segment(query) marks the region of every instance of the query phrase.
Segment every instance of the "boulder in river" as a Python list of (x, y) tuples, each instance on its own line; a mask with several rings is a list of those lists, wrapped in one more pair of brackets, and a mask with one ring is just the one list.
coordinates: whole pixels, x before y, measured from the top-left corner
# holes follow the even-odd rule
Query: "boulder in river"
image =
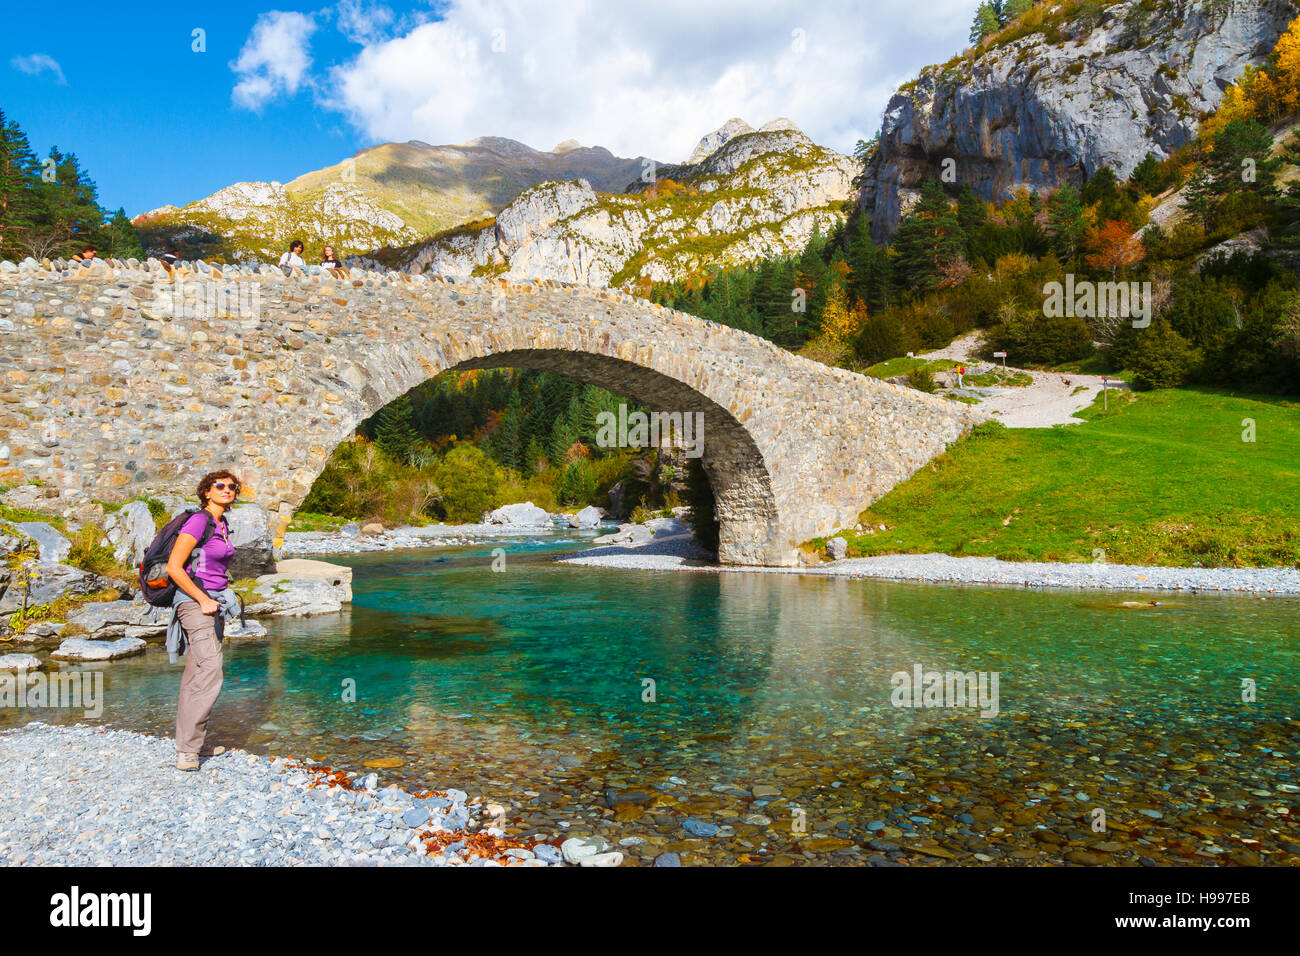
[(530, 502), (506, 505), (487, 514), (485, 523), (515, 527), (544, 527), (550, 525), (550, 515), (544, 510)]
[(0, 672), (23, 671), (38, 671), (42, 666), (40, 659), (31, 654), (17, 653), (0, 655)]
[(597, 545), (614, 544), (641, 544), (649, 541), (654, 537), (654, 533), (644, 525), (624, 523), (620, 525), (617, 531), (593, 539), (592, 543)]
[(569, 517), (569, 526), (576, 529), (593, 528), (598, 527), (602, 518), (602, 510), (594, 506), (587, 506), (575, 514)]

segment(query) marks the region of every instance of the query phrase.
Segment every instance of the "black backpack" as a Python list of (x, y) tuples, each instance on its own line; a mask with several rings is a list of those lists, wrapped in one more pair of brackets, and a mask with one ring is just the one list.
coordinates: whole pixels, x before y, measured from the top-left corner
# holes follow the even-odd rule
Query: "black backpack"
[[(175, 517), (159, 532), (144, 554), (139, 571), (140, 591), (146, 602), (156, 607), (171, 607), (178, 586), (169, 578), (166, 569), (169, 557), (182, 527), (190, 518), (201, 511), (207, 515), (207, 524), (195, 547), (195, 552), (210, 539), (215, 530), (215, 522), (211, 514), (204, 509), (190, 508)], [(189, 560), (193, 561), (193, 551)]]

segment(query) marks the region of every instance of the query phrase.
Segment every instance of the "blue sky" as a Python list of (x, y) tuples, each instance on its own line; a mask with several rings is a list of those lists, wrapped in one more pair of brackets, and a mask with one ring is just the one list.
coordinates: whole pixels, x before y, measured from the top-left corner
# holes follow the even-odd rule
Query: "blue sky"
[[(618, 0), (454, 0), (396, 3), (366, 1), (227, 3), (93, 5), (81, 17), (71, 8), (11, 4), (0, 49), (0, 109), (22, 125), (40, 156), (53, 145), (76, 153), (97, 183), (102, 204), (134, 215), (167, 203), (184, 204), (239, 180), (287, 181), (305, 172), (336, 163), (365, 146), (396, 139), (455, 144), (482, 135), (508, 136), (544, 150), (569, 137), (625, 155), (681, 162), (701, 136), (737, 115), (756, 126), (780, 116), (789, 117), (821, 144), (845, 151), (875, 130), (890, 93), (924, 64), (946, 59), (963, 46), (975, 0), (934, 0), (923, 7), (909, 0), (711, 0), (658, 0), (654, 5)], [(203, 52), (194, 51), (196, 29), (203, 30)]]

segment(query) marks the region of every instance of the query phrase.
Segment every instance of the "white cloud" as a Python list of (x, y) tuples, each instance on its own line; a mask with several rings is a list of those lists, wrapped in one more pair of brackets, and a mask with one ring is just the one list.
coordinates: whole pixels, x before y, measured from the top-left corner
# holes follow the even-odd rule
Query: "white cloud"
[(316, 24), (310, 16), (294, 12), (271, 11), (260, 15), (231, 69), (240, 77), (232, 92), (232, 99), (236, 105), (250, 109), (259, 109), (269, 100), (280, 94), (294, 95), (306, 77), (311, 64), (308, 46), (311, 35), (316, 31)]
[(49, 69), (55, 76), (59, 85), (67, 85), (67, 81), (59, 63), (51, 56), (41, 53), (37, 53), (26, 56), (19, 56), (11, 59), (11, 66), (20, 71), (32, 75), (37, 75)]
[(408, 25), (392, 38), (370, 40), (353, 60), (331, 70), (332, 101), (363, 134), (375, 140), (423, 140), (433, 143), (460, 142), (482, 135), (508, 136), (544, 150), (567, 138), (607, 147), (620, 155), (646, 155), (670, 162), (686, 158), (700, 137), (736, 115), (757, 126), (781, 115), (793, 120), (817, 142), (845, 151), (875, 131), (889, 95), (921, 66), (946, 59), (965, 46), (974, 0), (874, 0), (812, 0), (804, 3), (763, 0), (660, 0), (651, 5), (597, 0), (568, 0), (563, 5), (515, 0), (450, 0), (438, 21)]
[(335, 9), (339, 31), (353, 43), (364, 44), (375, 42), (383, 38), (386, 30), (394, 22), (394, 15), (391, 9), (380, 2), (367, 6), (360, 0), (340, 0)]

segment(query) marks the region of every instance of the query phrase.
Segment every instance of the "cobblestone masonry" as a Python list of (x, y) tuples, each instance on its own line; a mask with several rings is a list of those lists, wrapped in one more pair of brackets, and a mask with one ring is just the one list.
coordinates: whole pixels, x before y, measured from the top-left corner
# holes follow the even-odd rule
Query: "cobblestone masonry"
[(277, 541), (334, 449), (366, 416), (447, 368), (530, 367), (599, 385), (663, 411), (704, 412), (704, 465), (716, 492), (724, 564), (791, 565), (799, 542), (855, 523), (858, 512), (915, 471), (984, 416), (959, 404), (801, 359), (760, 338), (618, 293), (541, 281), (519, 284), (357, 271), (285, 275), (274, 267), (191, 265), (169, 273), (156, 262), (99, 262), (91, 266), (0, 262), (0, 485), (35, 481), (116, 502), (144, 493), (190, 494), (199, 474), (230, 466), (246, 480), (246, 497), (270, 511)]

